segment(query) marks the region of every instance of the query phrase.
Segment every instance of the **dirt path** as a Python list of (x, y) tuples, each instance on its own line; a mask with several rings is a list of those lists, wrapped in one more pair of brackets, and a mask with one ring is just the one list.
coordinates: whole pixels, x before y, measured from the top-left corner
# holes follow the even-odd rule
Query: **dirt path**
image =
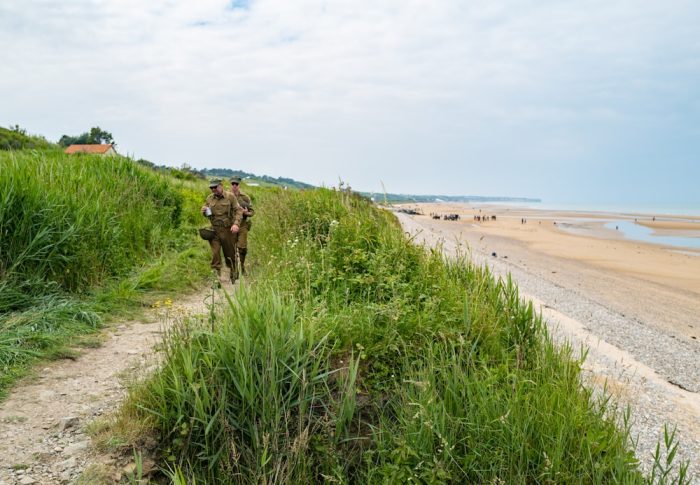
[[(53, 362), (36, 369), (35, 376), (20, 382), (5, 401), (0, 404), (0, 485), (74, 483), (88, 464), (96, 459), (86, 428), (95, 418), (113, 412), (125, 397), (124, 376), (148, 362), (163, 331), (175, 318), (187, 315), (205, 315), (208, 311), (211, 293), (209, 288), (170, 303), (169, 301), (147, 312), (143, 319), (113, 324), (103, 331), (104, 345), (98, 348), (85, 350), (77, 359)], [(117, 483), (124, 472), (110, 457), (101, 457), (105, 465), (113, 465), (112, 480)], [(225, 288), (230, 292), (234, 288), (225, 284)]]

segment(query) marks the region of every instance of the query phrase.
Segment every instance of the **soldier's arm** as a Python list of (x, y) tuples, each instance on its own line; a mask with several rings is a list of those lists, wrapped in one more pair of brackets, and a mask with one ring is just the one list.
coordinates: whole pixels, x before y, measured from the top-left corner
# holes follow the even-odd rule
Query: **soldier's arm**
[(250, 197), (247, 197), (247, 215), (248, 217), (252, 217), (255, 213), (254, 209), (253, 208), (252, 201)]
[(240, 226), (243, 216), (243, 210), (234, 196), (230, 196), (233, 203), (231, 205), (233, 214), (230, 215), (233, 220), (233, 225)]

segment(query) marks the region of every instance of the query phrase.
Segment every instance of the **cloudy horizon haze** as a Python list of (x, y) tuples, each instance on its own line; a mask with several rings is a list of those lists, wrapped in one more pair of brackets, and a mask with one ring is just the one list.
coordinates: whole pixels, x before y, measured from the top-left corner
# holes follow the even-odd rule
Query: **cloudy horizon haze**
[(76, 0), (69, 2), (3, 0), (0, 4), (0, 125), (17, 125), (55, 141), (63, 134), (77, 135), (96, 125), (114, 134), (120, 152), (165, 165), (239, 169), (260, 174), (289, 177), (317, 185), (336, 185), (340, 178), (358, 190), (400, 193), (532, 197), (549, 202), (605, 204), (700, 205), (700, 35), (700, 3), (688, 1), (514, 1), (390, 0), (382, 2), (301, 0), (292, 3), (271, 0), (197, 1)]

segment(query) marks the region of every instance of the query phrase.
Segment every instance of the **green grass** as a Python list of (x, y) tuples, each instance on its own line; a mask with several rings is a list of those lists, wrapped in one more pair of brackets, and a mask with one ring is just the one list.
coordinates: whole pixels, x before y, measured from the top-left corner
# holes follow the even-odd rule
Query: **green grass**
[(195, 226), (200, 223), (199, 207), (206, 194), (206, 186), (176, 180), (143, 167), (124, 157), (68, 156), (57, 150), (20, 150), (0, 153), (0, 396), (40, 358), (66, 358), (75, 354), (67, 347), (80, 344), (79, 335), (96, 331), (106, 320), (137, 310), (151, 298), (197, 287), (207, 276), (206, 245), (197, 240)]
[(516, 285), (493, 277), (486, 268), (476, 267), (463, 257), (448, 260), (438, 251), (416, 246), (405, 237), (394, 216), (347, 192), (326, 190), (295, 192), (259, 188), (251, 191), (256, 199), (256, 223), (251, 235), (254, 283), (212, 321), (183, 321), (165, 338), (163, 368), (132, 389), (123, 416), (160, 440), (163, 469), (174, 483), (300, 483), (304, 482), (381, 483), (645, 483), (632, 450), (626, 416), (607, 398), (596, 398), (580, 382), (581, 362), (573, 357), (570, 347), (555, 347), (531, 304), (520, 299)]
[(0, 150), (7, 150), (40, 149), (56, 148), (55, 144), (49, 142), (44, 138), (40, 136), (30, 135), (23, 129), (18, 126), (15, 126), (10, 129), (0, 127)]

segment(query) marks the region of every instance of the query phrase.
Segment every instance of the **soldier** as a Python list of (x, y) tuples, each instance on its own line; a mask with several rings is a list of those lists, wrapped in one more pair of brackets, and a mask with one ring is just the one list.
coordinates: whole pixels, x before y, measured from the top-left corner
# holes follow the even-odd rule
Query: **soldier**
[(252, 221), (249, 219), (254, 215), (254, 211), (250, 197), (240, 191), (241, 177), (234, 177), (230, 179), (231, 187), (231, 193), (237, 200), (243, 211), (242, 220), (237, 240), (237, 246), (241, 271), (244, 276), (246, 273), (244, 264), (246, 259), (247, 249), (247, 239), (248, 233), (252, 226)]
[(209, 241), (212, 253), (211, 267), (220, 275), (222, 266), (220, 253), (223, 249), (225, 261), (230, 270), (230, 280), (234, 283), (238, 276), (236, 265), (236, 255), (235, 251), (237, 234), (239, 232), (243, 213), (235, 198), (230, 194), (224, 192), (222, 181), (218, 179), (210, 180), (209, 186), (212, 193), (207, 197), (205, 205), (201, 209), (202, 214), (209, 218), (216, 234), (213, 240)]

